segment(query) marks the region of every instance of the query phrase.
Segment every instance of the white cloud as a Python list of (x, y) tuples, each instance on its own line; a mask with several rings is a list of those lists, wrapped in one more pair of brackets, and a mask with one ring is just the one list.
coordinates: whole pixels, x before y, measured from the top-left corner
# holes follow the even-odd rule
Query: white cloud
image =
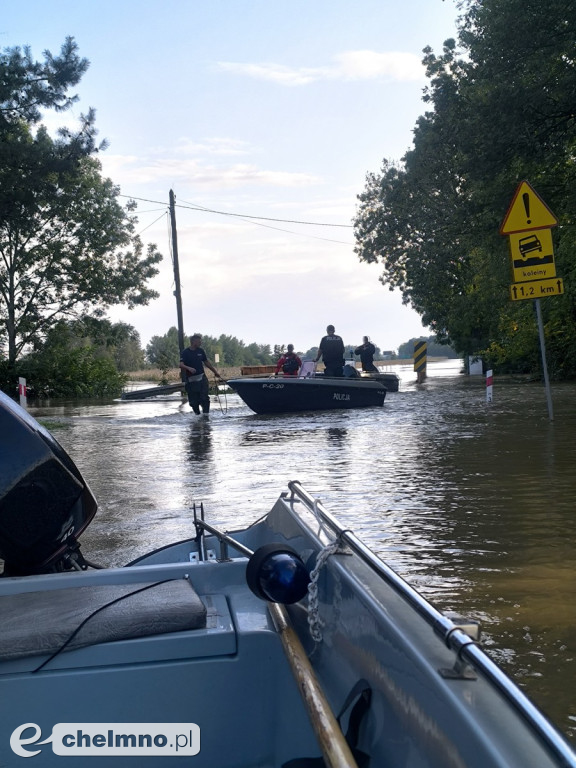
[(251, 150), (250, 145), (246, 142), (241, 140), (228, 137), (213, 137), (194, 142), (184, 136), (179, 142), (177, 149), (178, 153), (193, 155), (218, 155), (223, 156), (248, 154)]
[(156, 156), (138, 157), (130, 155), (115, 155), (107, 153), (101, 157), (104, 175), (109, 176), (122, 185), (134, 183), (143, 184), (151, 183), (184, 181), (205, 187), (224, 188), (236, 188), (244, 185), (292, 188), (308, 187), (322, 183), (321, 179), (315, 175), (288, 171), (263, 169), (251, 164), (239, 163), (221, 166), (206, 164), (197, 159), (180, 155), (176, 152), (174, 156), (169, 157), (160, 155)]
[(330, 79), (331, 69), (303, 68), (292, 68), (276, 64), (270, 62), (258, 64), (246, 64), (235, 62), (218, 62), (218, 67), (222, 70), (259, 79), (272, 81), (283, 85), (292, 86), (305, 85), (323, 79)]
[(256, 185), (287, 187), (298, 187), (314, 185), (320, 183), (319, 177), (309, 174), (284, 171), (264, 170), (250, 164), (237, 164), (227, 168), (207, 167), (202, 169), (198, 168), (193, 180), (197, 183), (204, 184), (216, 184), (220, 186), (229, 186)]
[(323, 80), (338, 80), (343, 81), (384, 79), (403, 82), (423, 80), (425, 76), (424, 68), (418, 55), (404, 52), (378, 52), (369, 50), (345, 51), (334, 57), (334, 63), (323, 67), (291, 67), (271, 62), (258, 63), (218, 62), (218, 66), (221, 70), (253, 78), (267, 80), (288, 86), (299, 86)]
[(338, 70), (346, 80), (363, 80), (381, 78), (397, 81), (417, 81), (425, 78), (425, 72), (421, 61), (421, 57), (411, 53), (399, 52), (387, 52), (381, 53), (368, 50), (344, 52), (337, 57), (338, 65)]

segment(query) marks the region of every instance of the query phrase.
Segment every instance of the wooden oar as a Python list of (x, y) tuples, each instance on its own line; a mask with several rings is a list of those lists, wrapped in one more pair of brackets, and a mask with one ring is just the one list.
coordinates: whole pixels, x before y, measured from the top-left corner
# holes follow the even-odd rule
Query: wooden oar
[(327, 766), (331, 768), (357, 768), (357, 764), (326, 698), (299, 638), (291, 624), (290, 619), (284, 606), (276, 603), (269, 603), (269, 611), (282, 642), (287, 657), (309, 715), (310, 721), (317, 737)]
[[(277, 632), (280, 636), (283, 647), (308, 713), (312, 727), (318, 739), (326, 765), (330, 768), (358, 768), (347, 742), (326, 698), (299, 638), (292, 625), (285, 607), (279, 603), (268, 602), (268, 608)], [(251, 557), (255, 553), (243, 544), (202, 520), (195, 520), (195, 526), (214, 535), (222, 542), (232, 546), (247, 557)]]

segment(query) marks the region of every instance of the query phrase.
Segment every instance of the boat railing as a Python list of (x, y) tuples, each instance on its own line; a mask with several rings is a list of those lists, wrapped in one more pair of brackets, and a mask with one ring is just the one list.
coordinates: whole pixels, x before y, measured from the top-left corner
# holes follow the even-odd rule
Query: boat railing
[(464, 630), (435, 608), (388, 565), (378, 557), (359, 539), (348, 529), (344, 529), (340, 524), (323, 506), (320, 502), (309, 494), (298, 481), (289, 481), (288, 486), (293, 498), (296, 497), (308, 507), (311, 513), (318, 517), (367, 564), (404, 597), (431, 626), (436, 634), (440, 636), (448, 648), (456, 652), (458, 660), (463, 664), (469, 664), (492, 682), (530, 725), (534, 728), (552, 751), (563, 759), (567, 765), (574, 765), (574, 754), (572, 749), (557, 730), (516, 685), (486, 654), (475, 641), (468, 636)]
[[(318, 680), (299, 637), (293, 627), (285, 606), (274, 602), (268, 602), (268, 610), (281, 641), (285, 654), (297, 683), (312, 726), (316, 734), (327, 768), (358, 768), (357, 764), (336, 717)], [(204, 518), (204, 512), (202, 504), (198, 511), (194, 505), (194, 523), (198, 534), (196, 538), (202, 561), (207, 559), (203, 541), (204, 533), (207, 532), (217, 537), (224, 549), (223, 560), (227, 555), (227, 547), (232, 546), (245, 556), (250, 557), (255, 553), (232, 536), (207, 523)]]

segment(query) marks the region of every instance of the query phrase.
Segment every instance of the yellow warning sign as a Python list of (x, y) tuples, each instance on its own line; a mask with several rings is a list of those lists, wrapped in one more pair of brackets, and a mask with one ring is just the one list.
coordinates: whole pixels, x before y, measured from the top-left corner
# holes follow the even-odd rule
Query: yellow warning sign
[(558, 224), (556, 217), (527, 181), (522, 181), (518, 187), (500, 229), (500, 234), (504, 235), (552, 227)]
[(509, 235), (510, 252), (514, 282), (522, 282), (534, 280), (540, 280), (555, 277), (556, 273), (551, 229), (547, 228), (530, 233), (524, 232)]
[(512, 301), (544, 298), (548, 296), (562, 295), (564, 292), (563, 280), (559, 278), (535, 281), (531, 281), (523, 283), (514, 283), (510, 285), (510, 297)]

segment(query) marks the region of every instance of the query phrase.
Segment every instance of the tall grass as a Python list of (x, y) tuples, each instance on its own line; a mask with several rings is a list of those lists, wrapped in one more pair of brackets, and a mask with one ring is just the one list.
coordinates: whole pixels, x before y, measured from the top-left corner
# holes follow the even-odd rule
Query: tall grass
[[(159, 369), (150, 369), (128, 372), (126, 375), (129, 381), (136, 382), (151, 382), (155, 384), (161, 384), (164, 380), (168, 383), (178, 383), (181, 379), (179, 368), (168, 369), (164, 377), (163, 372)], [(241, 374), (240, 367), (225, 367), (215, 366), (224, 379), (239, 377)], [(207, 370), (206, 372), (209, 379), (213, 378), (211, 371)]]

